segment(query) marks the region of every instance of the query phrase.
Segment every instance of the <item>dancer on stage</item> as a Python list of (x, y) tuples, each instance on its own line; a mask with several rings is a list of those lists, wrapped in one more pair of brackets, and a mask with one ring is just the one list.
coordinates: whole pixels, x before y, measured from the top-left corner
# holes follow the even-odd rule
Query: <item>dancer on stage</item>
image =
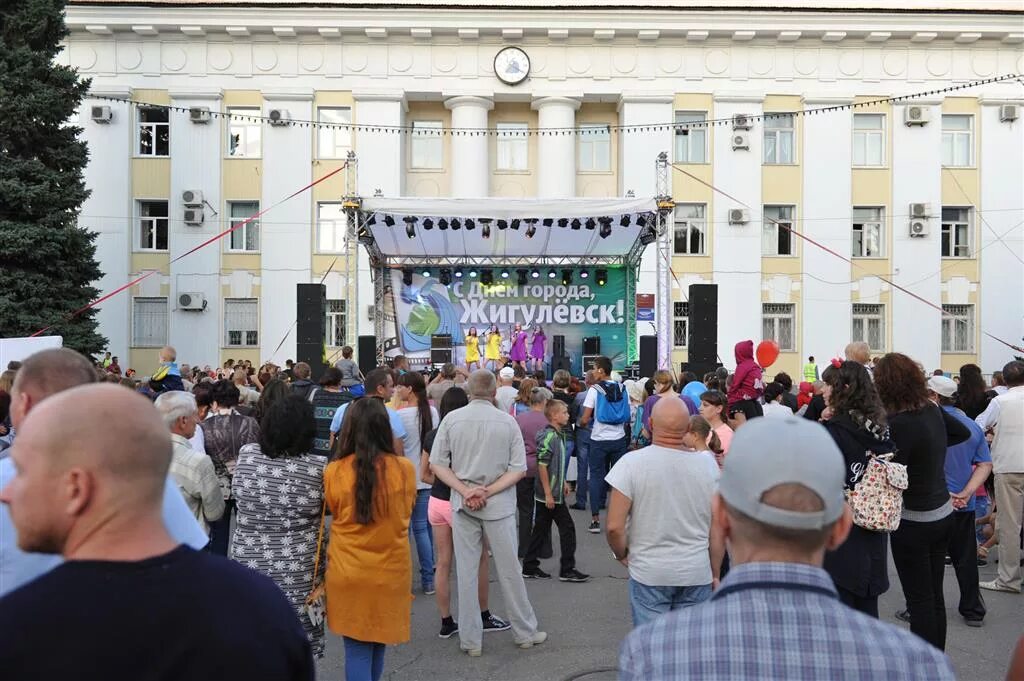
[(485, 356), (487, 368), (495, 372), (499, 367), (497, 366), (501, 357), (501, 347), (502, 337), (497, 325), (493, 323), (487, 335), (486, 340)]
[(531, 358), (531, 370), (536, 371), (543, 371), (546, 346), (546, 336), (542, 326), (538, 324), (533, 330), (530, 353)]
[(521, 324), (516, 323), (513, 331), (511, 335), (512, 344), (509, 356), (512, 362), (513, 367), (517, 366), (526, 371), (527, 352), (526, 348), (527, 334), (522, 328)]
[(480, 361), (480, 356), (479, 337), (476, 327), (470, 327), (465, 339), (465, 360), (467, 372), (473, 372), (473, 364), (478, 369), (483, 368)]

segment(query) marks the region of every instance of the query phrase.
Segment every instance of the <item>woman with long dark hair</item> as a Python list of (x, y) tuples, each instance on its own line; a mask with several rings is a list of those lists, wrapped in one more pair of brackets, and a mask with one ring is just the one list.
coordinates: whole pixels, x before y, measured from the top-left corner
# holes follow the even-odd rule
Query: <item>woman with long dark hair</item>
[(258, 420), (262, 420), (262, 417), (268, 413), (272, 405), (290, 395), (291, 391), (286, 381), (278, 378), (272, 378), (265, 384), (257, 402), (253, 416)]
[[(823, 423), (842, 453), (846, 464), (845, 489), (853, 490), (866, 470), (870, 455), (882, 455), (894, 452), (894, 446), (890, 438), (885, 411), (866, 368), (857, 362), (845, 361), (837, 367), (830, 365), (822, 376), (826, 384), (827, 408), (831, 410), (831, 417)], [(855, 609), (878, 618), (878, 597), (888, 590), (887, 557), (888, 533), (870, 530), (854, 525), (847, 540), (836, 550), (826, 553), (824, 565), (834, 582), (842, 602)]]
[[(422, 445), (430, 431), (437, 427), (439, 420), (437, 410), (429, 404), (424, 377), (416, 372), (408, 372), (399, 376), (396, 386), (396, 396), (400, 401), (397, 411), (408, 435), (404, 440), (404, 455), (417, 468), (420, 463)], [(435, 591), (433, 538), (428, 521), (428, 506), (431, 484), (417, 479), (417, 497), (412, 516), (411, 531), (417, 550), (423, 593), (431, 596)]]
[(959, 374), (960, 379), (955, 399), (955, 406), (964, 412), (969, 418), (973, 420), (983, 413), (992, 399), (990, 395), (980, 367), (975, 364), (966, 364), (960, 367)]
[(874, 369), (874, 383), (887, 414), (891, 438), (897, 449), (894, 462), (906, 464), (909, 484), (903, 495), (904, 504), (900, 525), (890, 536), (894, 564), (899, 575), (911, 620), (911, 631), (941, 650), (945, 649), (946, 631), (946, 616), (943, 592), (944, 563), (952, 528), (952, 504), (945, 477), (944, 466), (947, 447), (968, 440), (970, 431), (928, 399), (925, 377), (922, 368), (909, 357), (899, 353), (889, 353), (879, 360)]
[(408, 542), (408, 530), (416, 493), (416, 470), (402, 454), (393, 451), (393, 437), (388, 415), (382, 401), (374, 399), (360, 399), (352, 403), (335, 448), (336, 459), (329, 464), (324, 473), (325, 508), (332, 516), (326, 575), (327, 624), (333, 632), (344, 637), (346, 681), (377, 681), (382, 677), (385, 645), (407, 642), (410, 637), (412, 595), (409, 589), (412, 568)]

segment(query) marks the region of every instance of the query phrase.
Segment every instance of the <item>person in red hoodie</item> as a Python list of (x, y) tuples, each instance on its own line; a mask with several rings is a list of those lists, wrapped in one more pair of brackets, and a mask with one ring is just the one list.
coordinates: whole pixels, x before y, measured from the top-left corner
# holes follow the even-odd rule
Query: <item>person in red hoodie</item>
[(760, 401), (764, 388), (762, 377), (762, 370), (754, 360), (754, 345), (752, 340), (745, 340), (737, 343), (734, 349), (737, 366), (728, 391), (728, 408), (729, 418), (735, 422), (737, 426), (751, 418), (763, 416), (763, 410)]

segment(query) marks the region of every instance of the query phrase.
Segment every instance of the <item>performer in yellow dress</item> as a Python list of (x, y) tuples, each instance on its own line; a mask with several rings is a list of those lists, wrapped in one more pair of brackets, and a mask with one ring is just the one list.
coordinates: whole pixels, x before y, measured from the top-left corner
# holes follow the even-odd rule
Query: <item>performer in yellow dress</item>
[(474, 364), (477, 368), (481, 368), (480, 358), (479, 337), (476, 327), (470, 327), (465, 339), (465, 348), (466, 346), (465, 359), (467, 372), (471, 372)]
[(488, 333), (486, 340), (485, 356), (487, 367), (493, 371), (501, 356), (500, 346), (502, 337), (496, 324), (492, 326)]

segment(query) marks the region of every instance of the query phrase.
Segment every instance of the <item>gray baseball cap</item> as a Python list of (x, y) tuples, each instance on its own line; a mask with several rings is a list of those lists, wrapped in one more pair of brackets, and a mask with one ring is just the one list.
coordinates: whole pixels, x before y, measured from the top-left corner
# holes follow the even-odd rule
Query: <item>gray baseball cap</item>
[[(794, 530), (820, 529), (834, 522), (842, 515), (845, 503), (844, 488), (845, 466), (842, 454), (824, 427), (804, 418), (789, 416), (783, 418), (756, 418), (746, 422), (734, 435), (725, 460), (719, 484), (719, 493), (730, 506), (752, 518), (769, 525)], [(774, 487), (786, 483), (798, 483), (815, 492), (824, 501), (824, 510), (817, 512), (790, 511), (765, 504), (762, 500), (763, 494)]]

